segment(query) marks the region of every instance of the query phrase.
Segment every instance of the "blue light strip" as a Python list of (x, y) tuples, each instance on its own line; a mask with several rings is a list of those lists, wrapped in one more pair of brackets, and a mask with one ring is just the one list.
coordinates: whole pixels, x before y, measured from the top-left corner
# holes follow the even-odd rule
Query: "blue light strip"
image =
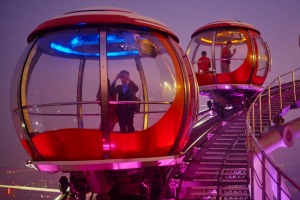
[[(99, 57), (99, 53), (89, 53), (81, 52), (74, 49), (82, 49), (80, 48), (75, 48), (78, 47), (92, 45), (99, 45), (99, 34), (91, 34), (89, 35), (77, 36), (72, 39), (71, 38), (70, 45), (63, 45), (52, 42), (50, 45), (51, 49), (67, 54), (79, 56), (95, 57)], [(138, 50), (134, 49), (136, 50), (131, 50), (116, 52), (108, 52), (107, 55), (108, 57), (129, 56), (134, 55), (138, 55)], [(125, 43), (125, 39), (120, 37), (116, 34), (108, 34), (107, 37), (107, 42), (108, 44), (117, 43)]]
[(114, 52), (108, 52), (107, 55), (108, 57), (112, 57), (125, 56), (138, 55), (138, 50), (134, 50), (130, 51), (126, 51)]
[[(99, 34), (96, 35), (82, 36), (73, 37), (75, 38), (73, 39), (72, 39), (70, 43), (71, 43), (72, 47), (77, 46), (92, 44), (99, 44)], [(107, 35), (107, 43), (123, 43), (126, 41), (122, 38), (117, 38), (117, 35), (116, 35), (111, 34)]]
[(115, 35), (110, 34), (108, 35), (107, 36), (107, 42), (110, 43), (123, 43), (126, 41), (122, 38), (117, 38), (117, 36)]
[[(95, 54), (89, 53), (79, 52), (71, 49), (67, 47), (62, 46), (52, 42), (50, 45), (51, 49), (56, 50), (56, 51), (68, 54), (80, 56), (95, 57), (99, 57), (99, 53), (93, 53)], [(134, 50), (130, 51), (126, 51), (114, 52), (109, 52), (107, 53), (107, 57), (114, 57), (125, 56), (138, 55), (138, 50)]]
[(56, 44), (52, 42), (50, 45), (51, 49), (64, 53), (73, 55), (84, 56), (95, 57), (99, 56), (99, 53), (92, 54), (90, 53), (79, 52), (71, 49), (67, 47), (65, 47), (61, 45)]

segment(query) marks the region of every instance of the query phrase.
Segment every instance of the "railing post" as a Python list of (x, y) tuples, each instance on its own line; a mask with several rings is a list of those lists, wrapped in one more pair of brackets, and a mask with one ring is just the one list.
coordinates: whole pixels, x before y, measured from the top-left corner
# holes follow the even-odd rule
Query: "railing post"
[(266, 198), (266, 172), (265, 167), (266, 169), (265, 162), (265, 157), (263, 152), (261, 152), (262, 158), (262, 200), (265, 200)]
[(279, 169), (277, 169), (277, 199), (280, 200), (281, 200), (281, 174)]
[(271, 114), (272, 116), (271, 111), (272, 111), (271, 104), (271, 98), (270, 85), (268, 87), (268, 100), (269, 114), (269, 122), (271, 125), (272, 121), (272, 117)]
[(252, 112), (252, 134), (255, 134), (255, 119), (254, 121), (255, 117), (255, 113), (254, 106), (254, 102), (251, 106)]
[(282, 111), (282, 106), (283, 108), (282, 103), (282, 96), (281, 83), (281, 76), (278, 76), (279, 91), (280, 103), (280, 111)]
[(294, 99), (294, 103), (296, 103), (297, 99), (296, 92), (296, 88), (295, 77), (295, 73), (296, 72), (292, 71), (292, 79), (293, 87)]
[[(253, 154), (254, 150), (253, 140), (251, 136), (252, 133), (250, 129), (250, 120), (251, 122), (250, 115), (251, 110), (253, 107), (254, 103), (252, 103), (249, 110), (247, 111), (246, 116), (246, 133), (247, 141), (246, 139), (247, 155), (247, 161), (248, 179), (249, 182), (249, 170), (250, 172), (250, 199), (253, 200), (254, 200), (254, 162), (254, 158)], [(251, 168), (251, 172), (250, 170)]]
[[(200, 108), (198, 108), (196, 119), (196, 122), (198, 122), (199, 118)], [(200, 104), (201, 96), (202, 95), (198, 95), (198, 99), (199, 97), (198, 101)]]
[(259, 115), (260, 129), (260, 135), (262, 132), (262, 105), (261, 92), (259, 95)]
[(252, 133), (248, 132), (251, 130), (249, 130), (250, 122), (250, 112), (252, 107), (252, 103), (251, 105), (247, 112), (246, 113), (246, 135), (248, 136)]
[(250, 186), (251, 194), (250, 199), (253, 200), (254, 200), (254, 191), (255, 193), (254, 186), (255, 177), (254, 174), (255, 173), (254, 166), (254, 153), (255, 149), (253, 143), (253, 139), (251, 135), (253, 133), (247, 133), (248, 142), (247, 147), (248, 145), (247, 153), (248, 151), (248, 157), (249, 155), (248, 160), (249, 160), (248, 163), (249, 167), (248, 165), (248, 171), (250, 167), (251, 169)]
[(254, 184), (254, 172), (255, 174), (254, 165), (254, 159), (253, 152), (251, 152), (252, 157), (251, 162), (251, 200), (254, 200), (254, 194), (255, 196), (254, 191), (255, 193)]

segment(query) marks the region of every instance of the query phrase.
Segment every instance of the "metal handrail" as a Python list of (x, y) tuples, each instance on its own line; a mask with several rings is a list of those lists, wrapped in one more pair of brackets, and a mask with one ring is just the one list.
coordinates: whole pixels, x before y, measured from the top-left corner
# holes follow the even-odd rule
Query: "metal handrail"
[[(259, 181), (264, 184), (262, 184), (263, 198), (261, 199), (265, 199), (265, 194), (266, 196), (265, 189), (266, 191), (265, 178), (266, 180), (265, 172), (268, 172), (269, 175), (274, 181), (277, 185), (277, 199), (281, 199), (281, 192), (284, 192), (288, 198), (293, 199), (287, 193), (281, 186), (281, 182), (282, 178), (284, 178), (295, 188), (299, 191), (300, 191), (300, 186), (295, 182), (276, 165), (272, 159), (268, 156), (260, 145), (256, 138), (254, 134), (249, 134), (248, 136), (251, 140), (252, 144), (257, 148), (262, 157), (260, 160), (258, 155), (258, 159), (262, 165), (262, 179), (264, 180)], [(266, 160), (276, 171), (276, 180), (267, 169), (265, 165)], [(253, 168), (253, 165), (250, 167)], [(254, 159), (254, 157), (251, 158)]]
[[(23, 106), (21, 108), (17, 108), (13, 110), (16, 113), (20, 112), (22, 108), (23, 109), (40, 108), (50, 107), (63, 106), (82, 105), (97, 105), (101, 103), (100, 101), (84, 101), (80, 102), (63, 102), (55, 103), (35, 104)], [(99, 116), (102, 114), (98, 113), (90, 113), (86, 114), (82, 113), (81, 114), (75, 113), (68, 113), (70, 114), (64, 113), (52, 113), (30, 112), (30, 111), (26, 113), (30, 115), (47, 116)], [(157, 104), (168, 105), (172, 104), (172, 102), (160, 101), (109, 101), (110, 106), (111, 105), (130, 104)], [(134, 114), (155, 113), (164, 113), (168, 111), (164, 110), (160, 110), (158, 111), (153, 111), (141, 112), (143, 111)]]
[(195, 144), (203, 138), (207, 137), (208, 133), (209, 133), (214, 129), (219, 126), (221, 125), (218, 123), (217, 123), (215, 124), (204, 132), (204, 133), (200, 136), (188, 147), (183, 151), (180, 152), (180, 156), (181, 155), (187, 154), (188, 151), (195, 146)]
[[(258, 159), (262, 166), (262, 199), (266, 199), (267, 198), (265, 181), (266, 177), (266, 172), (268, 172), (270, 177), (272, 178), (277, 185), (277, 199), (281, 199), (282, 191), (288, 198), (292, 199), (287, 193), (281, 186), (281, 181), (283, 177), (295, 188), (300, 192), (300, 186), (287, 176), (273, 161), (264, 151), (257, 140), (255, 134), (256, 118), (258, 121), (259, 129), (262, 134), (263, 129), (262, 118), (262, 93), (269, 98), (267, 100), (269, 106), (267, 106), (270, 124), (271, 124), (272, 120), (278, 113), (274, 116), (272, 116), (271, 99), (271, 88), (278, 82), (279, 98), (279, 102), (280, 108), (282, 111), (283, 107), (282, 84), (282, 78), (290, 75), (292, 76), (293, 92), (293, 99), (295, 104), (297, 100), (296, 91), (296, 85), (295, 72), (300, 70), (300, 68), (296, 69), (285, 74), (279, 76), (275, 79), (268, 85), (265, 87), (264, 91), (256, 97), (251, 106), (247, 112), (247, 135), (249, 139), (248, 142), (248, 153), (256, 148), (261, 155), (263, 159)], [(266, 166), (266, 161), (270, 163), (270, 164), (276, 171), (276, 179), (267, 171)], [(254, 169), (253, 162), (254, 156), (252, 156), (252, 165), (250, 166), (254, 173)], [(255, 113), (255, 105), (258, 105), (258, 113)], [(251, 187), (254, 187), (253, 182), (253, 175), (251, 178)], [(252, 194), (253, 196), (254, 188), (251, 188)], [(252, 124), (252, 127), (249, 125)]]
[[(68, 102), (52, 103), (38, 104), (28, 105), (22, 106), (22, 109), (33, 108), (45, 107), (58, 106), (78, 105), (80, 104), (84, 105), (85, 104), (99, 104), (102, 102), (100, 101), (83, 101), (81, 102)], [(109, 101), (109, 104), (113, 105), (122, 104), (171, 104), (174, 102), (168, 101)], [(14, 109), (17, 110), (19, 109)]]
[[(208, 134), (212, 132), (219, 127), (222, 126), (222, 121), (218, 121), (220, 122), (217, 122), (213, 125), (207, 129), (191, 144), (179, 153), (181, 154), (179, 155), (185, 154), (195, 146), (195, 144), (196, 144), (203, 138), (207, 137)], [(228, 118), (229, 122), (231, 117), (232, 118), (233, 118), (240, 114), (240, 111), (237, 112)], [(217, 117), (217, 115), (214, 115), (214, 117)]]
[[(272, 116), (271, 97), (271, 88), (277, 86), (278, 86), (279, 96), (279, 100), (280, 110), (284, 109), (283, 108), (282, 85), (283, 86), (282, 82), (282, 78), (290, 75), (291, 77), (292, 82), (293, 86), (293, 95), (294, 103), (295, 103), (297, 99), (296, 90), (296, 81), (300, 79), (300, 76), (297, 80), (295, 77), (295, 72), (299, 70), (300, 73), (300, 67), (296, 69), (289, 72), (279, 76), (272, 81), (269, 85), (265, 86), (263, 92), (258, 95), (254, 100), (251, 107), (249, 108), (248, 113), (252, 113), (252, 132), (254, 133), (255, 128), (256, 124), (255, 123), (255, 119), (258, 119), (259, 129), (262, 133), (262, 131), (264, 127), (262, 127), (262, 105), (261, 107), (262, 101), (261, 103), (262, 94), (267, 95), (268, 99), (268, 107), (264, 107), (268, 109), (269, 120), (269, 124), (271, 124), (273, 119), (280, 113), (276, 113), (276, 114)], [(255, 115), (254, 106), (254, 105), (258, 105), (259, 107), (257, 115)]]

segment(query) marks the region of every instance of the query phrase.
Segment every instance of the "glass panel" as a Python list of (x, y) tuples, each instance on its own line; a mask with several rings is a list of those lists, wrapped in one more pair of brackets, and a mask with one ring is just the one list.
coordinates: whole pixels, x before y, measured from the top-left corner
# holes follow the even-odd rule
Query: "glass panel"
[(17, 66), (15, 70), (12, 84), (11, 95), (11, 107), (13, 114), (13, 119), (16, 130), (22, 140), (27, 138), (27, 134), (23, 129), (21, 124), (23, 123), (23, 119), (21, 109), (20, 95), (21, 81), (20, 77), (22, 76), (23, 69), (26, 58), (27, 60), (28, 55), (34, 44), (34, 42), (32, 42), (27, 46), (18, 62)]
[[(159, 54), (155, 59), (151, 58), (142, 58), (141, 61), (146, 77), (148, 101), (167, 102), (172, 102), (175, 96), (176, 90), (176, 85), (175, 74), (173, 64), (168, 54)], [(157, 122), (164, 114), (168, 109), (170, 105), (168, 104), (149, 104), (149, 126), (150, 126)]]
[(221, 30), (216, 33), (215, 47), (216, 69), (217, 73), (227, 73), (232, 72), (242, 65), (247, 56), (248, 50), (248, 49), (246, 41), (245, 33), (239, 30)]
[(258, 65), (257, 76), (266, 77), (269, 66), (268, 67), (269, 61), (269, 56), (268, 51), (264, 42), (259, 36), (255, 36), (256, 44), (257, 42), (258, 52)]
[[(99, 85), (99, 60), (99, 51), (98, 32), (95, 28), (94, 30), (78, 31), (68, 31), (45, 35), (46, 36), (40, 38), (34, 48), (37, 52), (30, 64), (29, 71), (27, 93), (27, 104), (31, 107), (27, 109), (33, 132), (41, 132), (49, 130), (53, 130), (67, 128), (76, 128), (80, 127), (89, 128), (99, 128), (99, 120), (100, 112), (98, 103), (89, 103), (89, 101), (95, 101), (97, 92)], [(81, 119), (85, 122), (82, 127)], [(86, 58), (91, 59), (85, 62)]]
[[(108, 76), (112, 85), (111, 90), (118, 95), (117, 100), (118, 100), (115, 113), (117, 113), (119, 124), (113, 128), (114, 131), (120, 131), (120, 123), (124, 123), (125, 118), (133, 119), (134, 130), (138, 131), (151, 126), (159, 120), (169, 108), (170, 104), (169, 103), (174, 99), (176, 88), (175, 72), (173, 64), (163, 45), (156, 36), (148, 32), (144, 32), (125, 30), (110, 30), (108, 33), (108, 37), (117, 38), (116, 42), (108, 44), (107, 50), (116, 56), (108, 57)], [(134, 104), (130, 103), (130, 101), (134, 100), (134, 95), (146, 103), (140, 105), (140, 112), (136, 112), (133, 110)], [(128, 122), (129, 126), (126, 126), (125, 131), (132, 131), (131, 122)], [(145, 127), (145, 123), (148, 125)]]
[[(55, 103), (56, 104), (62, 104), (68, 102), (76, 102), (77, 79), (79, 62), (76, 60), (69, 59), (67, 63), (63, 58), (55, 57), (43, 54), (35, 66), (32, 72), (27, 92), (27, 105), (35, 105), (42, 104), (46, 105)], [(60, 106), (54, 106), (31, 108), (29, 114), (33, 130), (37, 132), (56, 129), (57, 128), (68, 127), (70, 128), (77, 127), (76, 113), (76, 106), (70, 106), (66, 107), (62, 105)], [(60, 117), (54, 117), (59, 114), (60, 115), (67, 115), (62, 121)]]
[(213, 70), (211, 66), (212, 66), (211, 62), (212, 54), (211, 55), (212, 49), (212, 44), (214, 31), (210, 31), (208, 32), (202, 33), (194, 37), (189, 46), (189, 48), (187, 52), (187, 55), (192, 64), (194, 71), (199, 73), (200, 72), (211, 71)]
[[(87, 103), (82, 105), (83, 115), (84, 115), (83, 120), (83, 127), (85, 128), (100, 129), (101, 117), (101, 107), (99, 103), (96, 104), (93, 102), (97, 101), (101, 102), (100, 87), (100, 79), (99, 64), (99, 60), (87, 60), (85, 63), (84, 71), (83, 75), (82, 96), (82, 101)], [(87, 102), (92, 102), (94, 103), (90, 104)]]

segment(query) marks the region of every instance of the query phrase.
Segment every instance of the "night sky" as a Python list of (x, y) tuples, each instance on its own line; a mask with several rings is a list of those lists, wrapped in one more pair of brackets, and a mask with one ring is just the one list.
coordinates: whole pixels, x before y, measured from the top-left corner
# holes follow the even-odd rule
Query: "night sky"
[[(13, 74), (20, 56), (27, 45), (26, 39), (29, 33), (41, 23), (66, 12), (88, 7), (101, 6), (112, 6), (127, 9), (158, 20), (164, 23), (179, 37), (181, 47), (185, 51), (189, 43), (191, 34), (198, 28), (210, 22), (222, 19), (233, 19), (248, 23), (260, 30), (262, 36), (269, 46), (272, 54), (272, 70), (269, 74), (267, 82), (270, 82), (279, 75), (300, 67), (300, 51), (299, 46), (300, 22), (300, 0), (294, 0), (285, 1), (277, 0), (267, 0), (263, 1), (259, 0), (244, 1), (238, 0), (214, 0), (210, 1), (198, 0), (153, 0), (149, 1), (133, 0), (20, 0), (0, 0), (0, 21), (1, 19), (0, 43), (1, 51), (0, 56), (1, 60), (0, 75), (0, 90), (1, 94), (0, 103), (1, 108), (0, 117), (0, 168), (7, 167), (16, 168), (20, 168), (24, 167), (24, 163), (29, 157), (23, 148), (16, 133), (11, 116), (10, 101), (11, 83), (13, 78)], [(288, 156), (295, 158), (296, 151), (292, 151)]]

